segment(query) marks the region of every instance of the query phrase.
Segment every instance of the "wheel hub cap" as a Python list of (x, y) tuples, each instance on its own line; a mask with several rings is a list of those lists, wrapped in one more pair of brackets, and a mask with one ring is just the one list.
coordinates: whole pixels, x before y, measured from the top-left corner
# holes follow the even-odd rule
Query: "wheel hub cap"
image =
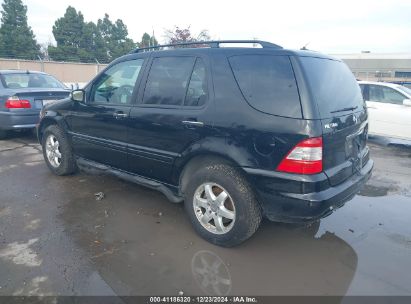
[(53, 135), (49, 135), (46, 140), (46, 145), (45, 147), (47, 159), (52, 167), (57, 168), (59, 167), (61, 163), (61, 159), (62, 155), (61, 154), (59, 142), (55, 136)]
[(236, 216), (234, 203), (231, 197), (225, 189), (216, 183), (204, 183), (198, 187), (194, 194), (193, 205), (196, 216), (198, 220), (205, 229), (215, 234), (224, 234), (230, 231), (234, 224)]

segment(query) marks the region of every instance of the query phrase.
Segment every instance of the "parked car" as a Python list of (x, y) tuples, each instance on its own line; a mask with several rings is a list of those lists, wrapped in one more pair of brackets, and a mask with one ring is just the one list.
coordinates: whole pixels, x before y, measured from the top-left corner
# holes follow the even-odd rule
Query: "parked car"
[(383, 136), (405, 140), (411, 140), (411, 89), (397, 84), (379, 82), (359, 81), (363, 96), (369, 110), (370, 123), (369, 134)]
[(139, 49), (114, 61), (82, 90), (73, 91), (71, 98), (45, 107), (41, 113), (38, 135), (48, 167), (57, 175), (66, 175), (75, 172), (77, 168), (96, 168), (123, 178), (161, 191), (173, 202), (184, 202), (188, 216), (196, 231), (208, 241), (223, 246), (234, 246), (249, 238), (258, 228), (263, 216), (274, 221), (297, 223), (310, 223), (328, 215), (354, 196), (370, 176), (373, 166), (366, 143), (368, 124), (367, 112), (358, 84), (347, 66), (339, 60), (315, 52), (287, 50), (267, 42), (257, 41), (263, 48), (221, 47), (238, 41), (216, 41), (201, 43), (210, 47), (158, 50), (162, 46), (148, 49)]
[(52, 76), (41, 72), (17, 70), (0, 70), (0, 139), (4, 139), (10, 130), (17, 130), (34, 129), (39, 120), (39, 114), (42, 107), (48, 103), (60, 99), (69, 97), (70, 91), (62, 83)]

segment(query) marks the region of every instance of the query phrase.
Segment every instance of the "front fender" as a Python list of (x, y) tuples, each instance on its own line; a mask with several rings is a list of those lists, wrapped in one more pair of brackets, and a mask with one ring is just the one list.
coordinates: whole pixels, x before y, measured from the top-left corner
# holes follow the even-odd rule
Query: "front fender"
[(46, 110), (39, 123), (37, 127), (37, 137), (40, 144), (42, 143), (42, 139), (44, 131), (47, 127), (54, 124), (57, 125), (65, 131), (67, 132), (68, 130), (68, 125), (66, 121), (64, 119), (58, 112), (51, 110)]

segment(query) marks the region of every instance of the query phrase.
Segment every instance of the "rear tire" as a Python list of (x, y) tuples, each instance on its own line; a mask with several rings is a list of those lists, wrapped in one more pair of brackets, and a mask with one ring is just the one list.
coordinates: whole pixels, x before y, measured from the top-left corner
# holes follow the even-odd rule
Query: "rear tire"
[(197, 233), (206, 240), (214, 244), (225, 247), (230, 247), (235, 246), (243, 242), (252, 236), (257, 230), (260, 225), (262, 217), (260, 207), (250, 186), (239, 170), (224, 164), (210, 164), (200, 169), (190, 177), (190, 181), (185, 190), (185, 208), (192, 224)]
[(62, 176), (71, 174), (75, 172), (77, 167), (70, 143), (65, 132), (61, 128), (56, 125), (51, 125), (45, 129), (42, 139), (42, 145), (43, 155), (46, 163), (49, 168), (54, 174)]

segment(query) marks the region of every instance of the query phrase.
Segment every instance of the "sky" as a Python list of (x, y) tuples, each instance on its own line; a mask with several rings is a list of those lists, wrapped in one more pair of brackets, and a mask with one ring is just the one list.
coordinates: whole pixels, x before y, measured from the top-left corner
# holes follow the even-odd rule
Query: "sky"
[(52, 27), (56, 19), (64, 15), (66, 8), (70, 5), (81, 11), (87, 21), (95, 22), (107, 13), (112, 21), (121, 18), (128, 27), (129, 35), (134, 41), (140, 41), (143, 32), (154, 33), (158, 41), (164, 42), (164, 30), (175, 26), (184, 27), (190, 26), (192, 33), (196, 34), (204, 29), (208, 30), (213, 39), (257, 39), (269, 41), (293, 49), (300, 48), (306, 45), (310, 49), (327, 53), (358, 53), (362, 51), (370, 51), (374, 53), (390, 53), (411, 52), (411, 0), (355, 0), (333, 1), (311, 0), (303, 1), (291, 0), (287, 1), (239, 0), (234, 1), (228, 0), (147, 0), (136, 1), (118, 0), (22, 0), (28, 8), (28, 21), (40, 43), (53, 42)]

